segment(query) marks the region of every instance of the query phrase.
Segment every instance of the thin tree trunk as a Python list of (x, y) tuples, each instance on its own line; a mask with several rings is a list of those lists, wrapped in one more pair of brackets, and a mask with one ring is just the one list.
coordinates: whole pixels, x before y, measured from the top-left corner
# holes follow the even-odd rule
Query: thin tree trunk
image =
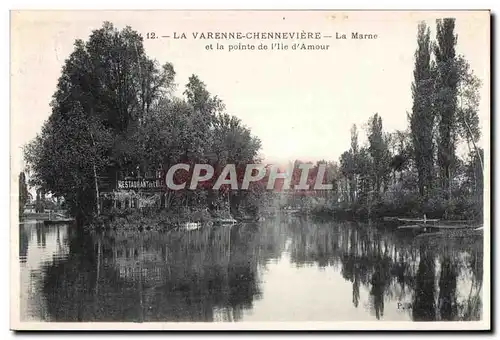
[[(477, 190), (477, 187), (476, 172), (474, 168), (472, 170), (473, 182), (474, 180), (473, 187), (474, 188), (473, 190), (474, 194)], [(472, 154), (472, 150), (470, 146), (469, 138), (467, 138), (467, 145), (469, 152), (470, 156)], [(471, 159), (471, 162), (473, 162), (473, 159)], [(472, 163), (472, 166), (474, 166), (474, 163)]]
[(98, 185), (96, 168), (95, 161), (93, 163), (93, 169), (95, 185), (96, 195), (96, 202), (97, 214), (99, 217), (100, 213), (100, 203), (99, 190)]
[(465, 119), (464, 118), (464, 122), (467, 127), (470, 137), (470, 138), (472, 142), (478, 157), (479, 158), (482, 171), (484, 172), (484, 168), (483, 161), (476, 144), (473, 137), (471, 129), (469, 125)]
[[(95, 186), (96, 194), (96, 202), (97, 214), (99, 217), (100, 213), (100, 202), (99, 191), (97, 175), (95, 160), (95, 156), (94, 154), (93, 165), (93, 170)], [(89, 131), (90, 136), (92, 141), (92, 144), (95, 150), (95, 143), (92, 131), (90, 128), (90, 126), (87, 121), (87, 127)]]

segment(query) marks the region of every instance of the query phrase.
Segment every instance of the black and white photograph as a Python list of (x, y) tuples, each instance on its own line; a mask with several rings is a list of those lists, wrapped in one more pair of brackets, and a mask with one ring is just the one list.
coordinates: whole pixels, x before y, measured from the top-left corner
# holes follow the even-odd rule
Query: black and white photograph
[(450, 11), (198, 10), (13, 10), (10, 14), (10, 105), (11, 230), (10, 327), (15, 330), (489, 330), (491, 326), (490, 226), (490, 54), (491, 16), (488, 10)]

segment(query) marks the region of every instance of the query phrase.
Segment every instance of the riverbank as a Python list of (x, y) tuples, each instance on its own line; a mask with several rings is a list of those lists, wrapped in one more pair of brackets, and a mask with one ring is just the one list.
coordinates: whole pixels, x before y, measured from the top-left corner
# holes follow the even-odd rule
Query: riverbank
[(415, 216), (420, 218), (425, 215), (430, 219), (465, 221), (482, 222), (483, 218), (482, 212), (483, 208), (482, 202), (478, 202), (474, 200), (461, 197), (455, 197), (449, 200), (434, 197), (426, 200), (412, 195), (407, 195), (395, 200), (382, 200), (376, 201), (369, 205), (358, 202), (352, 203), (339, 203), (319, 205), (311, 208), (307, 213), (319, 219), (330, 218), (338, 220), (349, 220), (353, 221), (374, 220), (381, 220), (385, 217)]
[(118, 211), (110, 211), (104, 213), (85, 226), (85, 229), (92, 230), (100, 230), (104, 229), (119, 230), (135, 230), (140, 231), (144, 230), (161, 231), (167, 231), (179, 229), (194, 229), (204, 226), (210, 226), (216, 224), (231, 224), (237, 222), (228, 211), (213, 211), (211, 212), (207, 209), (191, 209), (187, 208), (179, 211), (157, 210), (135, 210), (129, 209)]

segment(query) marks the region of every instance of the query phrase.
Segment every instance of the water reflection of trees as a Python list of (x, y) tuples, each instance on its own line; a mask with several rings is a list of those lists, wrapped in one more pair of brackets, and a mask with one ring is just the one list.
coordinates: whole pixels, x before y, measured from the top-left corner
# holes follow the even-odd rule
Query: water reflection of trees
[(436, 275), (434, 258), (431, 253), (427, 250), (425, 246), (421, 245), (419, 254), (420, 256), (417, 273), (416, 274), (416, 280), (414, 298), (412, 305), (413, 319), (416, 321), (430, 321), (435, 320), (436, 316), (435, 303), (435, 290), (436, 292), (435, 279)]
[(43, 223), (21, 223), (19, 226), (19, 237), (20, 287), (20, 317), (22, 321), (43, 320), (48, 319), (45, 307), (46, 301), (44, 294), (40, 294), (45, 278), (45, 268), (65, 260), (68, 253), (67, 244), (67, 238), (68, 226), (64, 225), (52, 226), (48, 226)]
[[(475, 320), (481, 317), (481, 296), (483, 269), (482, 240), (472, 239), (468, 241), (407, 237), (368, 226), (349, 223), (315, 224), (307, 220), (289, 219), (262, 224), (169, 233), (147, 232), (142, 233), (112, 232), (101, 234), (88, 234), (71, 229), (68, 258), (50, 264), (45, 268), (44, 293), (50, 320), (61, 321), (235, 321), (242, 319), (245, 310), (251, 308), (255, 300), (261, 298), (259, 275), (269, 261), (278, 260), (286, 248), (293, 266), (305, 266), (334, 267), (352, 286), (352, 303), (357, 308), (368, 308), (378, 320), (387, 315), (388, 305), (396, 306), (400, 301), (412, 305), (406, 312), (415, 320)], [(20, 256), (25, 252), (26, 235), (21, 231)], [(33, 234), (42, 247), (44, 236)], [(362, 295), (360, 291), (368, 292), (368, 300)]]
[[(480, 294), (482, 283), (482, 239), (469, 240), (467, 244), (458, 241), (441, 238), (432, 242), (426, 237), (416, 237), (396, 234), (391, 231), (384, 232), (369, 225), (359, 225), (348, 223), (340, 223), (333, 225), (319, 225), (304, 221), (299, 221), (290, 224), (290, 229), (293, 234), (291, 248), (291, 259), (297, 266), (315, 264), (321, 267), (330, 266), (338, 267), (344, 279), (352, 283), (353, 305), (358, 308), (360, 297), (360, 286), (365, 286), (371, 296), (367, 304), (378, 320), (384, 316), (384, 305), (387, 301), (402, 302), (415, 321), (448, 320), (463, 320), (480, 319), (481, 309)], [(457, 282), (461, 276), (471, 283), (470, 292), (458, 292)]]
[(254, 300), (260, 297), (258, 274), (258, 266), (270, 258), (278, 257), (281, 252), (276, 246), (281, 243), (276, 229), (248, 225), (234, 228), (222, 227), (189, 232), (160, 233), (156, 232), (135, 233), (117, 232), (93, 235), (82, 233), (73, 237), (70, 243), (70, 254), (67, 261), (48, 267), (44, 291), (47, 296), (49, 313), (55, 321), (210, 321), (218, 319), (233, 321), (241, 319), (243, 311), (251, 307)]
[(20, 227), (19, 240), (19, 255), (20, 263), (25, 263), (27, 259), (27, 255), (30, 238), (30, 234), (27, 229), (28, 227), (24, 224), (20, 224), (19, 229)]

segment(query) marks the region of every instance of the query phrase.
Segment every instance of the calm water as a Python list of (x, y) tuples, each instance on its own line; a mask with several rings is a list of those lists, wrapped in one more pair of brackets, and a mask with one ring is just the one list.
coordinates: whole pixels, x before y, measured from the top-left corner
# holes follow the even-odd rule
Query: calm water
[(160, 233), (156, 232), (128, 233), (124, 232), (90, 233), (78, 232), (75, 227), (34, 224), (20, 224), (21, 306), (21, 320), (66, 321), (332, 321), (415, 320), (478, 320), (481, 316), (483, 263), (482, 240), (458, 239), (448, 240), (400, 235), (367, 225), (348, 223), (316, 223), (306, 220), (284, 218), (259, 224), (224, 227), (187, 232)]

